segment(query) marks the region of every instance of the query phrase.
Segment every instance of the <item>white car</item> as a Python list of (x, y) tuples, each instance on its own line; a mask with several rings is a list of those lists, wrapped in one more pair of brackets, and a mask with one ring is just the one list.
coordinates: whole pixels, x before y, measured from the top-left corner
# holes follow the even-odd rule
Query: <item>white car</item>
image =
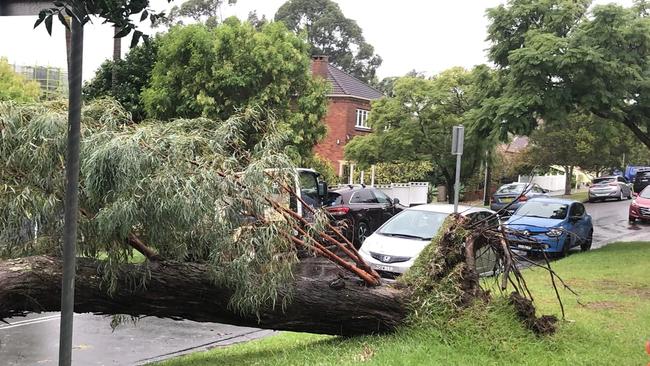
[[(363, 259), (383, 276), (391, 278), (403, 273), (411, 267), (420, 253), (431, 241), (437, 234), (444, 221), (453, 211), (454, 206), (450, 204), (427, 204), (406, 209), (389, 220), (364, 241), (360, 249), (360, 253)], [(499, 221), (494, 211), (483, 208), (463, 206), (459, 206), (459, 213), (477, 221), (486, 219), (486, 223), (497, 225)], [(477, 270), (481, 275), (492, 274), (496, 268), (495, 263), (496, 257), (491, 250), (485, 250), (477, 254)]]

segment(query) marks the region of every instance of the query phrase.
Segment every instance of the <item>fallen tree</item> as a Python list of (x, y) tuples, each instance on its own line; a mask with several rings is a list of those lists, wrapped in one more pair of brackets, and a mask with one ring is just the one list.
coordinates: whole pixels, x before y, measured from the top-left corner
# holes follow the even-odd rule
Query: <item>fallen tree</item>
[[(481, 287), (475, 264), (478, 255), (488, 248), (500, 259), (494, 269), (502, 272), (499, 290), (515, 292), (510, 298), (523, 322), (536, 333), (552, 333), (554, 317), (537, 318), (530, 294), (508, 243), (508, 234), (491, 218), (475, 222), (461, 215), (452, 215), (409, 272), (396, 284), (383, 284), (378, 274), (363, 261), (354, 247), (323, 212), (311, 208), (292, 188), (295, 168), (283, 150), (282, 132), (273, 121), (261, 121), (256, 111), (245, 111), (223, 122), (204, 119), (130, 125), (128, 115), (119, 106), (107, 103), (92, 105), (85, 110), (82, 146), (79, 253), (77, 268), (75, 311), (105, 314), (166, 317), (318, 333), (349, 335), (389, 332), (419, 317), (442, 309), (452, 316), (477, 303), (491, 301), (490, 293)], [(0, 103), (1, 155), (5, 163), (0, 170), (0, 255), (7, 260), (0, 262), (0, 319), (32, 312), (59, 310), (61, 276), (60, 241), (63, 179), (62, 175), (64, 118), (56, 106), (21, 106)], [(276, 198), (285, 195), (292, 202), (302, 201), (309, 220)], [(261, 138), (251, 149), (242, 125), (261, 131)], [(133, 254), (139, 252), (146, 258), (142, 264), (132, 264)], [(552, 279), (558, 277), (548, 268)]]

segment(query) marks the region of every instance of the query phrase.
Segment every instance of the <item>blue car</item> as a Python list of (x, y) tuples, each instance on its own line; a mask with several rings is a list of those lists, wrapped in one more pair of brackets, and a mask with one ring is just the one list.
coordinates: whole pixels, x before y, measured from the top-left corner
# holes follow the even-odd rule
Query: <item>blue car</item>
[(566, 256), (573, 247), (580, 247), (583, 252), (591, 248), (593, 233), (592, 217), (587, 214), (583, 204), (573, 200), (546, 198), (534, 198), (522, 204), (508, 220), (505, 224), (509, 241), (513, 249), (531, 252), (543, 250), (547, 252)]

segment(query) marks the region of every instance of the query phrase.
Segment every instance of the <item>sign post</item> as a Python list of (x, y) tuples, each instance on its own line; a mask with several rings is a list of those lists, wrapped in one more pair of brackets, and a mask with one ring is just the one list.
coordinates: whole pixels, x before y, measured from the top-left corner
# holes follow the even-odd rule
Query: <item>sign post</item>
[[(59, 366), (71, 366), (74, 305), (74, 289), (78, 204), (79, 158), (81, 107), (82, 66), (83, 48), (83, 25), (76, 18), (72, 16), (70, 54), (68, 75), (69, 79), (68, 118), (66, 161), (66, 182), (64, 202), (63, 267), (63, 275), (61, 297), (61, 312), (59, 344)], [(0, 16), (34, 16), (39, 14), (41, 10), (55, 6), (54, 1), (30, 0), (3, 0), (0, 4)]]
[(464, 137), (464, 125), (459, 125), (457, 126), (453, 126), (452, 135), (452, 155), (456, 155), (456, 170), (455, 174), (454, 197), (454, 213), (458, 213), (458, 206), (460, 186), (460, 181), (461, 159), (463, 151)]

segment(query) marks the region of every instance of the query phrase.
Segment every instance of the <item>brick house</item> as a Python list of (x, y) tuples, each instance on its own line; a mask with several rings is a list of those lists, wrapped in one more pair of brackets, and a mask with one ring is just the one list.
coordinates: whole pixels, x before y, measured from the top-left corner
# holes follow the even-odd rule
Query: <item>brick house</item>
[(329, 64), (327, 56), (313, 56), (312, 61), (312, 72), (314, 76), (321, 77), (330, 83), (331, 89), (328, 95), (328, 110), (324, 120), (327, 127), (327, 135), (315, 148), (315, 152), (330, 162), (340, 176), (343, 175), (343, 169), (346, 163), (344, 159), (344, 146), (355, 136), (364, 135), (372, 131), (368, 125), (367, 120), (371, 107), (371, 102), (384, 96), (381, 92), (343, 71)]

